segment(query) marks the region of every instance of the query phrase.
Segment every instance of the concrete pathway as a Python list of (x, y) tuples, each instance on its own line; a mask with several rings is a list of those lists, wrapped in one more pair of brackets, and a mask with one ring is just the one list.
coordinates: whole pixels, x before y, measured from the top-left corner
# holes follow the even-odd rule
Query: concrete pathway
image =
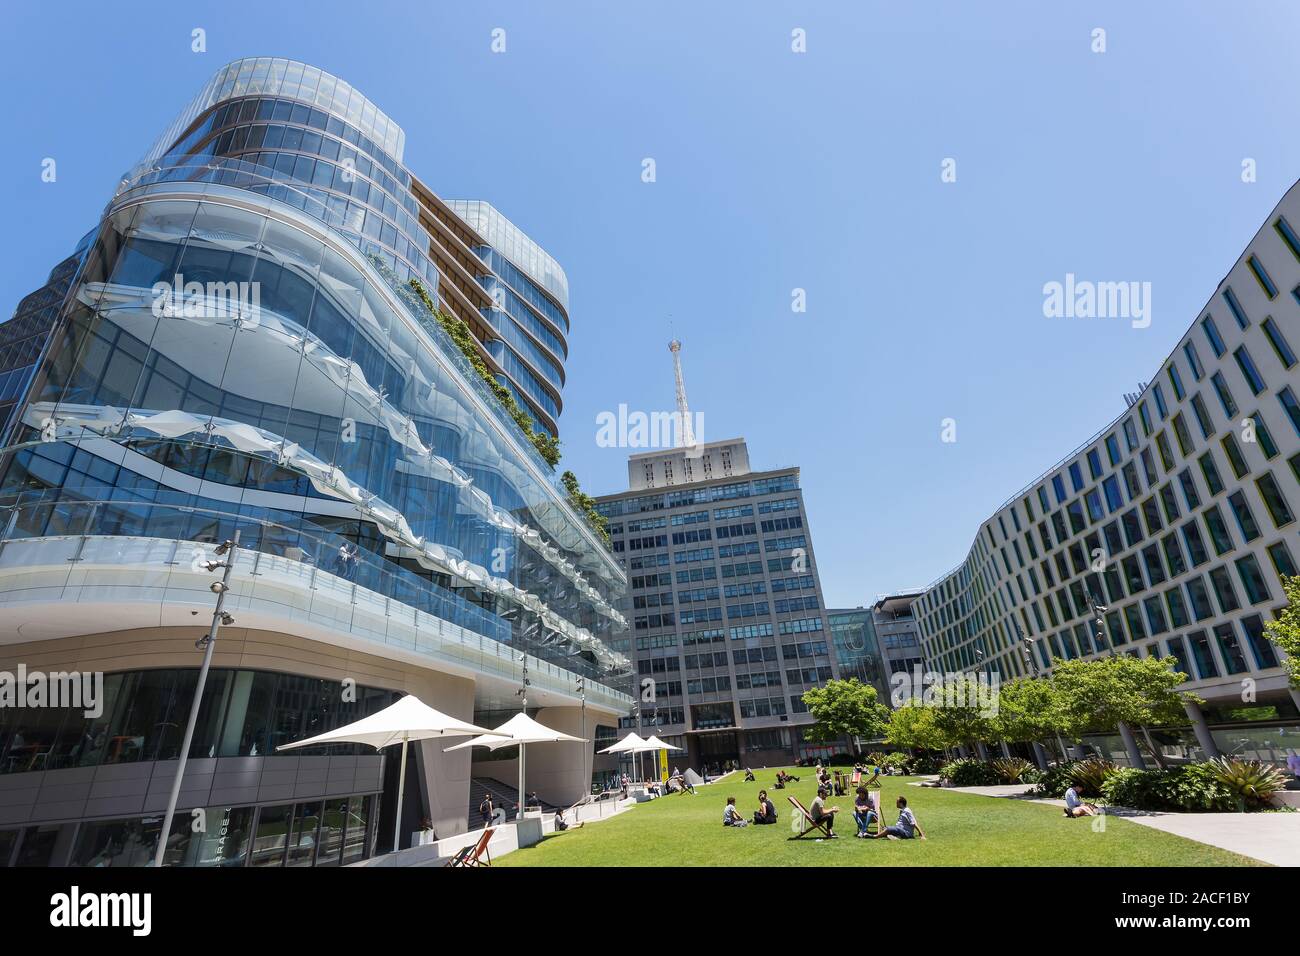
[[(1130, 820), (1135, 823), (1240, 854), (1277, 866), (1300, 866), (1300, 813), (1275, 812), (1249, 813), (1176, 813), (1141, 811), (1120, 807), (1106, 807), (1107, 814)], [(1064, 800), (1029, 796), (1034, 787), (1023, 785), (955, 788), (944, 789), (998, 798), (1024, 799), (1060, 807), (1064, 806)]]

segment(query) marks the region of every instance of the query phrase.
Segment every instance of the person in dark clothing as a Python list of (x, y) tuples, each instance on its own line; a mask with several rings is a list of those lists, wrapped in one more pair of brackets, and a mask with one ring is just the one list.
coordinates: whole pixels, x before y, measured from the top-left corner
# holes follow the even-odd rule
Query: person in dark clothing
[(761, 790), (758, 795), (759, 807), (755, 812), (753, 818), (754, 824), (759, 825), (775, 824), (777, 821), (777, 815), (775, 807), (768, 797), (766, 790)]
[(487, 794), (480, 804), (479, 810), (483, 823), (484, 827), (490, 826), (495, 809), (491, 795)]

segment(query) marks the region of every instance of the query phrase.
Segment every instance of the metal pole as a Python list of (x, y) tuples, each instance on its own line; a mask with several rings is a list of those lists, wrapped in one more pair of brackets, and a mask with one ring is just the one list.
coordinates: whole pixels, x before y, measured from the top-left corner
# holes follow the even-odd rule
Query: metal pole
[(403, 736), (399, 772), (399, 785), (395, 812), (394, 835), (394, 840), (392, 852), (396, 853), (400, 848), (400, 830), (406, 768), (409, 736), (409, 732), (404, 732)]
[(188, 757), (196, 726), (198, 714), (214, 650), (215, 642), (222, 620), (224, 599), (229, 590), (229, 583), (237, 554), (240, 531), (236, 530), (233, 539), (226, 542), (225, 567), (220, 587), (217, 591), (217, 599), (209, 632), (201, 642), (205, 650), (180, 752), (176, 774), (173, 781), (154, 859), (154, 867), (162, 867), (173, 816), (176, 810)]

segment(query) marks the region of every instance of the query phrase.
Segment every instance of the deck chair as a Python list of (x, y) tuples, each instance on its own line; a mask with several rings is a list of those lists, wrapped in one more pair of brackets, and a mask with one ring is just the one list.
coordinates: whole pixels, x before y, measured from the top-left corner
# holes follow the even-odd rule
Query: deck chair
[(445, 865), (449, 867), (491, 867), (488, 847), (491, 837), (495, 831), (496, 827), (489, 827), (484, 829), (477, 842), (462, 849)]
[(800, 839), (815, 831), (820, 833), (824, 838), (831, 838), (831, 833), (824, 822), (814, 821), (809, 812), (797, 798), (789, 795), (788, 800), (804, 821), (804, 828), (800, 833), (789, 838), (791, 840)]

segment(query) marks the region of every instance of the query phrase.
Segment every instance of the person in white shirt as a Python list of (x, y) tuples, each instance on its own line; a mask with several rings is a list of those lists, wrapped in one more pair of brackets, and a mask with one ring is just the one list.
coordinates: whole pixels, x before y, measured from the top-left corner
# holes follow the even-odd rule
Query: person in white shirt
[(874, 834), (870, 834), (869, 838), (907, 839), (918, 838), (924, 840), (925, 835), (913, 813), (908, 807), (906, 798), (900, 796), (896, 802), (896, 806), (899, 810), (899, 816), (896, 824)]
[(727, 803), (724, 810), (723, 825), (733, 827), (744, 827), (748, 825), (748, 821), (741, 815), (736, 806), (736, 797), (727, 797)]
[(1097, 815), (1098, 811), (1095, 805), (1083, 801), (1080, 786), (1072, 783), (1065, 793), (1065, 814), (1069, 817), (1074, 818)]

